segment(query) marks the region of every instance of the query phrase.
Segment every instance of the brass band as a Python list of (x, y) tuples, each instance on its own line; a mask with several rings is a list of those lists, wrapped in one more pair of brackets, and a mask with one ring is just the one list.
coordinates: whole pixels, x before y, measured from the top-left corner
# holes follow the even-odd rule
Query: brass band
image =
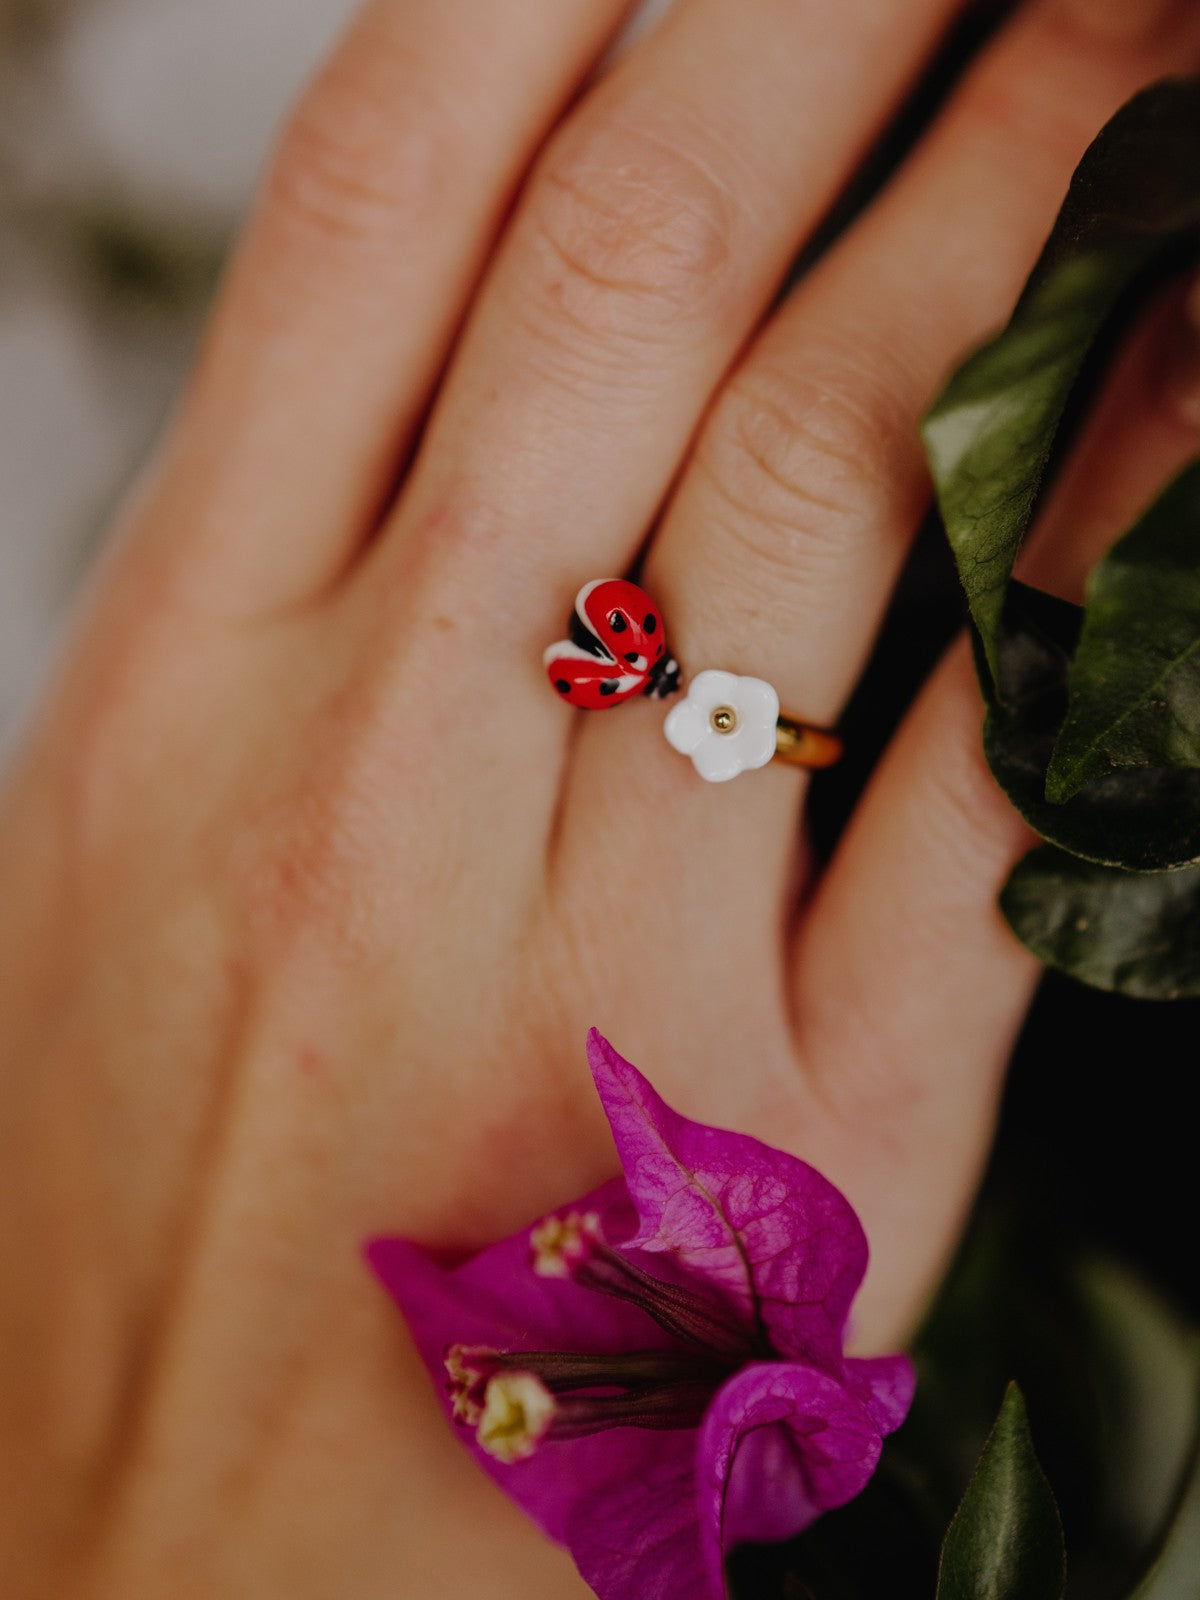
[(810, 726), (781, 714), (778, 718), (776, 728), (776, 759), (812, 770), (830, 767), (840, 759), (843, 752), (843, 742), (832, 732)]

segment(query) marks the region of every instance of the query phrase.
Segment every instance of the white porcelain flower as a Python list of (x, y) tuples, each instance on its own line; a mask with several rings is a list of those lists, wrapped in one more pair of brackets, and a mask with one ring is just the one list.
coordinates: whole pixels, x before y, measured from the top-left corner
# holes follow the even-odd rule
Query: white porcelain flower
[(718, 670), (703, 670), (691, 681), (686, 697), (669, 712), (663, 728), (667, 739), (678, 752), (690, 756), (697, 772), (708, 782), (721, 782), (766, 764), (775, 754), (779, 701), (774, 687), (762, 680)]

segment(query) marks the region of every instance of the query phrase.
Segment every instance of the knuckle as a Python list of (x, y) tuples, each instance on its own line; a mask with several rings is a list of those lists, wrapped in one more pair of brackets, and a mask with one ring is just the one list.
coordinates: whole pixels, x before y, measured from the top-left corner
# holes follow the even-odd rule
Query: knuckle
[(378, 239), (391, 247), (397, 238), (433, 215), (447, 183), (446, 119), (439, 115), (421, 81), (394, 49), (361, 49), (332, 64), (294, 110), (278, 146), (266, 179), (266, 212), (300, 234), (355, 243)]
[(634, 325), (639, 332), (690, 321), (711, 313), (729, 295), (736, 262), (737, 207), (734, 199), (700, 160), (652, 134), (609, 126), (552, 150), (531, 193), (531, 224), (540, 293), (561, 314), (594, 332), (613, 333)]
[(846, 553), (864, 532), (890, 524), (900, 507), (896, 504), (913, 478), (917, 453), (910, 422), (878, 376), (869, 377), (837, 360), (799, 358), (791, 368), (757, 365), (735, 378), (721, 399), (698, 450), (697, 464), (726, 510), (731, 531), (760, 558), (791, 573)]

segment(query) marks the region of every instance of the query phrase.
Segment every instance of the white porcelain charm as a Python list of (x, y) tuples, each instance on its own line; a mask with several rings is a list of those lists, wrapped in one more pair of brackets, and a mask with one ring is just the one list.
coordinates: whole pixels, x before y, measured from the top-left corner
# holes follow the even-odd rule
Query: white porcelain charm
[(678, 752), (691, 757), (696, 771), (708, 782), (727, 781), (742, 772), (765, 766), (776, 753), (776, 727), (780, 704), (774, 687), (760, 679), (712, 669), (700, 672), (689, 685), (686, 697), (671, 710), (664, 723), (665, 737)]

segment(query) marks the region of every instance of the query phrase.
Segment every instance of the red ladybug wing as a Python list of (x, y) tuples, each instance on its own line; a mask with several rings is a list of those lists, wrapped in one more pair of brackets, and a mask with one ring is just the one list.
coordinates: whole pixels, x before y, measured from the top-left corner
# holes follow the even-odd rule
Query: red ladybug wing
[(574, 706), (585, 709), (604, 709), (644, 690), (646, 675), (623, 670), (622, 664), (590, 653), (568, 640), (552, 646), (545, 652), (544, 660), (549, 680), (561, 697)]
[(654, 664), (665, 652), (665, 633), (661, 614), (652, 599), (640, 587), (623, 578), (592, 581), (581, 589), (576, 601), (576, 611), (586, 627), (611, 654), (623, 673), (640, 673), (644, 684)]

